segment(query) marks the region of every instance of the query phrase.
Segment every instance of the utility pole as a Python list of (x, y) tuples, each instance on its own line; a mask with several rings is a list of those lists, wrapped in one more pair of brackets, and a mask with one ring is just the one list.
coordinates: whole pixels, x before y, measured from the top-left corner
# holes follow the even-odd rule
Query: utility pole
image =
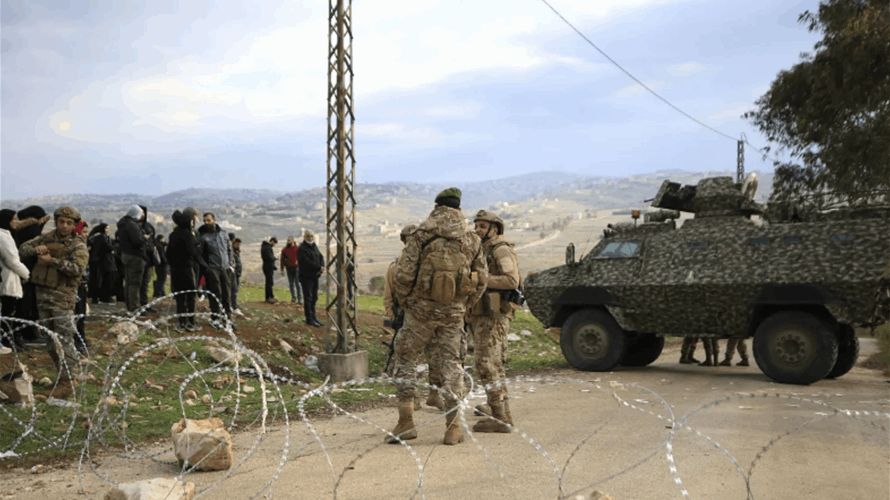
[[(355, 258), (355, 206), (354, 189), (355, 179), (352, 42), (351, 0), (329, 0), (328, 106), (327, 156), (326, 263), (326, 314), (331, 327), (325, 335), (326, 353), (346, 354), (355, 352), (357, 334), (355, 293), (350, 294), (348, 290), (354, 286)], [(336, 340), (332, 343), (329, 333), (336, 329)], [(332, 256), (332, 243), (336, 245)], [(354, 275), (349, 276), (348, 269)]]

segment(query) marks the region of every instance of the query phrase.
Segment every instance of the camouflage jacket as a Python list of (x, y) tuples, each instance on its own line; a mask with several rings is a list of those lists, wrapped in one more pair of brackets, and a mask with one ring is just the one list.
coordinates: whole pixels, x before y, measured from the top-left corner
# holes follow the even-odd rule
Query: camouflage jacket
[(395, 309), (397, 305), (393, 284), (396, 272), (398, 260), (396, 260), (388, 266), (384, 279), (384, 296), (383, 298), (384, 302), (385, 314), (393, 320), (395, 317)]
[(471, 265), (465, 271), (476, 273), (477, 282), (475, 291), (469, 295), (464, 300), (453, 303), (453, 307), (463, 310), (467, 307), (472, 307), (480, 298), (485, 291), (488, 281), (488, 268), (482, 252), (481, 240), (467, 225), (466, 220), (460, 210), (443, 206), (437, 206), (426, 220), (409, 236), (397, 265), (393, 286), (397, 302), (408, 307), (421, 301), (432, 306), (432, 302), (415, 296), (417, 284), (423, 281), (420, 271), (422, 257), (427, 244), (437, 237), (460, 241), (461, 250)]
[(506, 240), (503, 235), (497, 235), (484, 242), (482, 248), (489, 270), (487, 292), (470, 312), (469, 316), (488, 316), (493, 312), (503, 314), (511, 314), (516, 308), (502, 296), (501, 291), (513, 290), (519, 287), (520, 281), (518, 262), (513, 243)]
[[(37, 255), (36, 246), (45, 245), (53, 258), (49, 264), (38, 263), (31, 274), (31, 281), (43, 288), (45, 293), (46, 289), (51, 290), (52, 301), (56, 307), (73, 309), (75, 304), (76, 291), (88, 263), (89, 255), (84, 239), (73, 233), (67, 237), (62, 238), (55, 230), (24, 242), (20, 249), (20, 256), (24, 258)], [(37, 300), (43, 300), (39, 292)]]

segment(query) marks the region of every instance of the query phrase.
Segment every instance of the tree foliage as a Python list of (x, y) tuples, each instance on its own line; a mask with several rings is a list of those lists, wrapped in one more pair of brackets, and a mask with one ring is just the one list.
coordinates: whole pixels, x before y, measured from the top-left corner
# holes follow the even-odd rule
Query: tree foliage
[(809, 32), (822, 32), (823, 38), (814, 46), (815, 54), (801, 54), (801, 60), (790, 69), (779, 72), (768, 91), (756, 101), (757, 109), (743, 115), (760, 128), (779, 153), (787, 152), (791, 160), (786, 162), (775, 160), (774, 199), (821, 198), (828, 192), (833, 199), (853, 204), (890, 200), (890, 61), (890, 7), (887, 0), (824, 0), (815, 14), (807, 11), (800, 15), (799, 22), (807, 25)]

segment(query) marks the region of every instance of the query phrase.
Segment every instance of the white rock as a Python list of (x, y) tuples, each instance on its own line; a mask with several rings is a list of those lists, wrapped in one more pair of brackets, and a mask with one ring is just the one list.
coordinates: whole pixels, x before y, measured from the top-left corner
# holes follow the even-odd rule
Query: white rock
[(32, 382), (32, 377), (28, 372), (26, 367), (18, 361), (14, 372), (4, 375), (0, 379), (0, 392), (4, 395), (6, 400), (23, 408), (30, 408), (34, 406), (34, 400)]
[(284, 353), (291, 354), (294, 350), (294, 348), (287, 342), (283, 340), (279, 340), (279, 344), (281, 348), (286, 352)]
[(309, 369), (317, 373), (320, 373), (320, 369), (318, 367), (318, 358), (313, 355), (308, 355), (304, 361), (304, 365)]
[(216, 470), (227, 470), (231, 467), (233, 459), (233, 450), (231, 437), (224, 427), (221, 418), (210, 418), (201, 420), (183, 419), (173, 425), (171, 430), (173, 438), (175, 455), (181, 466), (187, 461), (189, 466), (203, 471)]
[(211, 357), (219, 363), (229, 363), (231, 364), (240, 363), (243, 357), (239, 351), (237, 353), (225, 348), (213, 347), (208, 347), (207, 350)]
[(104, 500), (190, 500), (194, 497), (195, 491), (194, 483), (190, 482), (186, 483), (169, 478), (156, 478), (132, 483), (121, 483), (104, 495)]
[(521, 338), (517, 335), (513, 333), (509, 333), (507, 336), (507, 340), (512, 342), (521, 340)]
[(528, 330), (522, 329), (519, 333), (520, 336), (525, 337), (530, 337), (532, 336), (532, 332)]
[(429, 370), (428, 364), (418, 364), (416, 368), (416, 372), (417, 374), (421, 374)]
[(109, 329), (109, 332), (117, 336), (117, 344), (126, 345), (130, 344), (133, 342), (139, 337), (139, 329), (135, 323), (129, 322), (119, 322)]

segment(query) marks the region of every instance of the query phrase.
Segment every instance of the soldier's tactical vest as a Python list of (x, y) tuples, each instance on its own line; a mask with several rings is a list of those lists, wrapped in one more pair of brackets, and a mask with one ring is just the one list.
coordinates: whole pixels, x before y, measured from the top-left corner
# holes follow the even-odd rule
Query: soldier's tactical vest
[[(471, 315), (476, 316), (495, 316), (509, 314), (519, 307), (505, 298), (501, 290), (488, 290), (474, 306), (471, 311)], [(494, 257), (495, 250), (503, 246), (507, 246), (514, 258), (518, 262), (515, 252), (507, 241), (501, 241), (489, 248), (485, 256), (489, 270), (489, 276), (502, 274), (503, 270), (499, 268), (498, 264)], [(523, 286), (523, 280), (517, 264), (517, 273), (519, 273), (519, 289), (521, 290)]]
[[(45, 286), (51, 288), (77, 288), (81, 277), (77, 276), (69, 276), (63, 273), (58, 272), (57, 268), (38, 263), (35, 267), (31, 274), (31, 281), (38, 285)], [(45, 242), (44, 244), (53, 258), (66, 259), (70, 250), (67, 244), (57, 242)]]
[(462, 250), (462, 240), (436, 236), (424, 243), (421, 253), (419, 270), (414, 291), (417, 297), (431, 300), (441, 304), (450, 304), (464, 300), (475, 292), (479, 279), (476, 272), (471, 272), (470, 265), (470, 260)]

